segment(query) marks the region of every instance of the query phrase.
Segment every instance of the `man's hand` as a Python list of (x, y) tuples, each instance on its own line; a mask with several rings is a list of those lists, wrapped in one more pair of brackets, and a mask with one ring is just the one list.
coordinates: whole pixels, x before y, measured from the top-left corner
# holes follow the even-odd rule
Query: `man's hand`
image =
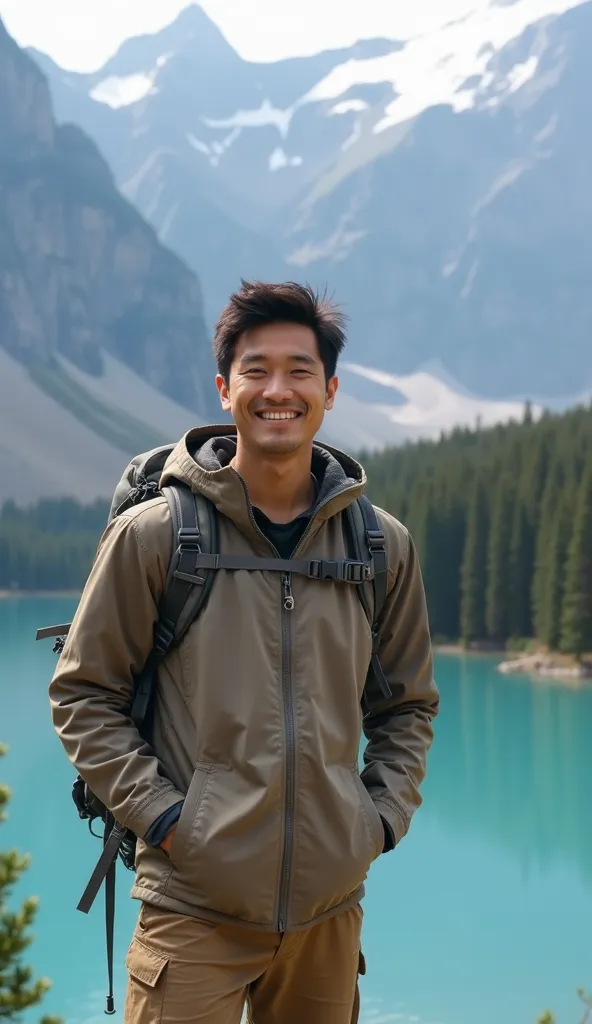
[(176, 830), (176, 826), (174, 826), (169, 832), (160, 845), (163, 850), (168, 854), (170, 854), (172, 844), (174, 835)]

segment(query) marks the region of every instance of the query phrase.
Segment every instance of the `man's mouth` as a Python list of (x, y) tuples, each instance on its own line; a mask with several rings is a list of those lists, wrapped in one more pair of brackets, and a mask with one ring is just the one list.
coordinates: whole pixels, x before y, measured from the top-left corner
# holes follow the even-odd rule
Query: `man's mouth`
[(298, 411), (283, 410), (281, 411), (273, 411), (266, 410), (255, 413), (260, 418), (269, 421), (292, 420), (300, 417), (302, 413)]

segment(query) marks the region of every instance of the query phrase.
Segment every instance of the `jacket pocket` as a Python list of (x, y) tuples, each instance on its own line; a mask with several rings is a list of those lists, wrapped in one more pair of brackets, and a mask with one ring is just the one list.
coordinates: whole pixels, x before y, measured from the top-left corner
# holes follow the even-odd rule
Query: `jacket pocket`
[(370, 830), (374, 838), (376, 847), (375, 858), (379, 856), (383, 851), (385, 839), (383, 822), (381, 817), (375, 806), (373, 801), (360, 776), (357, 765), (352, 768), (352, 774), (357, 788), (364, 813)]
[(189, 788), (182, 807), (181, 812), (173, 838), (170, 851), (170, 858), (172, 862), (177, 864), (182, 860), (190, 833), (197, 817), (199, 809), (212, 776), (217, 769), (214, 765), (207, 763), (198, 763), (195, 767)]

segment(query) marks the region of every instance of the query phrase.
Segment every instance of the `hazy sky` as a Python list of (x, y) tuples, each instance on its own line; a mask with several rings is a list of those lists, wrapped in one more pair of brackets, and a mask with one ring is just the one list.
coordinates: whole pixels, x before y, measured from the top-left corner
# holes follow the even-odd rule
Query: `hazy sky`
[[(381, 35), (404, 38), (461, 16), (464, 12), (487, 4), (490, 0), (349, 0), (260, 0), (202, 0), (201, 6), (220, 27), (233, 46), (247, 59), (267, 61), (291, 55), (315, 53), (324, 48), (349, 45), (359, 38)], [(94, 70), (103, 64), (126, 37), (158, 31), (188, 5), (188, 0), (0, 0), (0, 14), (8, 30), (22, 46), (32, 45), (52, 56), (61, 66), (74, 70)]]

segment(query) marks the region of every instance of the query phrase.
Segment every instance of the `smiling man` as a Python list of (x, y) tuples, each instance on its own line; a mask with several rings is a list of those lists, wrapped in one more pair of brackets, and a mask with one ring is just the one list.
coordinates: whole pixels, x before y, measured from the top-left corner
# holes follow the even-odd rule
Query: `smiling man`
[[(159, 486), (178, 480), (215, 506), (221, 554), (232, 568), (219, 567), (206, 606), (158, 671), (156, 705), (150, 746), (142, 739), (129, 713), (134, 679), (148, 658), (167, 580), (173, 534), (168, 503), (161, 494), (121, 513), (107, 527), (50, 689), (55, 727), (81, 776), (121, 823), (138, 837), (134, 895), (143, 905), (126, 961), (129, 975), (125, 1015), (128, 1024), (239, 1023), (246, 1002), (252, 1024), (351, 1024), (358, 1015), (363, 883), (373, 860), (402, 841), (417, 806), (438, 706), (423, 585), (414, 544), (402, 524), (366, 502), (364, 469), (353, 459), (314, 440), (337, 394), (336, 362), (345, 340), (343, 318), (332, 305), (298, 284), (243, 283), (220, 316), (214, 343), (222, 408), (231, 413), (235, 426), (192, 429), (169, 455)], [(351, 557), (351, 547), (361, 540), (354, 509), (361, 509), (366, 557)], [(357, 768), (362, 731), (367, 738), (362, 775)]]

